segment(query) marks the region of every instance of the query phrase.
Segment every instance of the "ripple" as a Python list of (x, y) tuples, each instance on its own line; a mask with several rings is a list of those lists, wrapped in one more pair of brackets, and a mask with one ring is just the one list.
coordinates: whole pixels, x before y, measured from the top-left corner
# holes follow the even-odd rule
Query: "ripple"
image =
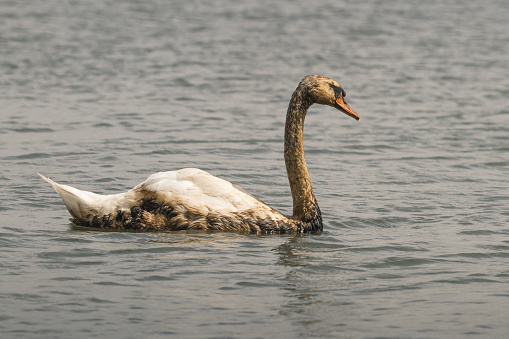
[(105, 304), (114, 304), (115, 302), (105, 299), (95, 298), (97, 297), (91, 297), (93, 298), (88, 298), (87, 301), (92, 303)]
[(149, 276), (137, 279), (135, 280), (142, 281), (171, 281), (176, 279), (172, 277), (170, 277), (158, 275), (151, 275)]
[(25, 154), (17, 156), (11, 157), (12, 158), (22, 160), (41, 159), (46, 158), (50, 158), (51, 156), (51, 154), (45, 153), (27, 153), (29, 154)]
[(55, 130), (50, 128), (28, 128), (27, 127), (23, 128), (11, 129), (9, 130), (11, 131), (19, 133), (44, 133), (55, 132)]

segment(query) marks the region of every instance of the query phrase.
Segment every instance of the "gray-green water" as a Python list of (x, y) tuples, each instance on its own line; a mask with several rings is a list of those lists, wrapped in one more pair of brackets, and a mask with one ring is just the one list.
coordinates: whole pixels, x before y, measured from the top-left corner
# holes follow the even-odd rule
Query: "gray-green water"
[[(468, 337), (505, 338), (509, 332), (509, 140), (509, 6), (507, 1), (185, 1), (73, 1), (69, 0), (27, 1), (0, 1), (0, 337), (5, 338), (165, 338), (453, 338)], [(181, 233), (149, 234), (96, 232), (72, 227), (60, 198), (35, 174), (36, 170), (56, 180), (100, 193), (115, 193), (129, 189), (154, 172), (194, 166), (236, 183), (286, 214), (292, 211), (282, 152), (284, 122), (288, 99), (300, 79), (311, 72), (336, 78), (347, 91), (350, 105), (362, 116), (359, 123), (330, 108), (312, 106), (306, 121), (305, 150), (316, 194), (324, 216), (324, 234), (306, 236), (255, 236), (232, 234)]]

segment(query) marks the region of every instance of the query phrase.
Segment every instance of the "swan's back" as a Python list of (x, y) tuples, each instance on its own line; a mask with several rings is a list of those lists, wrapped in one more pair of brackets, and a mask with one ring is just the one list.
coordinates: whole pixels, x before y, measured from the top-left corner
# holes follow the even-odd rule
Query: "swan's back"
[(214, 176), (202, 170), (194, 168), (187, 168), (176, 171), (160, 172), (149, 176), (146, 181), (135, 187), (133, 191), (141, 192), (145, 194), (154, 195), (156, 199), (162, 203), (166, 203), (178, 201), (183, 203), (187, 209), (191, 210), (195, 213), (206, 215), (212, 211), (227, 213), (237, 213), (249, 209), (253, 210), (266, 208), (268, 206), (249, 194), (227, 181)]

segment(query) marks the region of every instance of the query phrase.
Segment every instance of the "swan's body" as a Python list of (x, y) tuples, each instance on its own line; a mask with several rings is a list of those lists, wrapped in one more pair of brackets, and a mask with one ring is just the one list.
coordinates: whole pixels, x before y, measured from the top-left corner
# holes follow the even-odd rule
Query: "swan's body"
[(188, 168), (176, 171), (162, 172), (151, 175), (148, 179), (128, 192), (114, 195), (99, 195), (56, 183), (41, 175), (43, 179), (50, 183), (63, 199), (76, 224), (93, 227), (145, 231), (180, 230), (186, 229), (247, 231), (252, 232), (269, 232), (279, 230), (288, 232), (295, 231), (284, 225), (287, 218), (254, 197), (224, 180), (198, 169)]
[(302, 137), (304, 120), (308, 108), (314, 103), (318, 103), (332, 106), (357, 119), (358, 115), (350, 108), (343, 98), (345, 93), (338, 83), (331, 79), (317, 75), (304, 77), (292, 96), (287, 114), (285, 133), (285, 159), (293, 200), (293, 216), (289, 217), (285, 216), (251, 195), (227, 181), (213, 176), (202, 170), (190, 168), (153, 174), (145, 181), (127, 192), (114, 195), (100, 195), (57, 183), (41, 175), (55, 190), (62, 198), (73, 219), (74, 224), (91, 227), (124, 230), (149, 231), (182, 230), (186, 229), (207, 230), (242, 231), (261, 233), (280, 233), (313, 232), (321, 231), (323, 227), (321, 214), (313, 192), (305, 160)]

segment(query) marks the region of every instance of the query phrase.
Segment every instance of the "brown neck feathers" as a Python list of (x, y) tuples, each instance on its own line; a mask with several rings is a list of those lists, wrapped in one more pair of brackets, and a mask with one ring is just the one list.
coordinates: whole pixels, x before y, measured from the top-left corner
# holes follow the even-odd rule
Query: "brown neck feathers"
[(293, 94), (288, 109), (286, 119), (285, 134), (284, 155), (293, 201), (293, 218), (305, 222), (310, 222), (319, 217), (321, 221), (320, 213), (312, 187), (309, 173), (305, 159), (303, 144), (303, 131), (305, 118), (308, 108), (312, 105), (313, 101), (308, 95), (305, 87), (299, 85)]

